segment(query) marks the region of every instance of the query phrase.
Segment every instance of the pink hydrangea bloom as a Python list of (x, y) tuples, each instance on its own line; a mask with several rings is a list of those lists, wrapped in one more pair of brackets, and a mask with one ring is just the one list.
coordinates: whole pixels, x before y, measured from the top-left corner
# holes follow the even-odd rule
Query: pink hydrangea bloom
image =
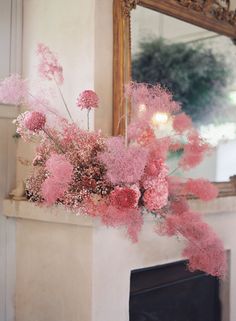
[(58, 86), (62, 84), (64, 80), (63, 73), (63, 69), (61, 65), (59, 64), (58, 60), (55, 55), (47, 46), (43, 44), (39, 44), (37, 49), (37, 53), (40, 58), (40, 61), (38, 69), (39, 73), (41, 77), (48, 80), (53, 80), (53, 79), (57, 82)]
[(188, 142), (184, 147), (184, 151), (183, 155), (180, 160), (179, 164), (183, 169), (187, 170), (196, 166), (202, 161), (206, 153), (209, 152), (210, 148), (209, 144), (208, 144), (201, 139), (198, 133), (194, 131), (195, 132), (191, 132), (188, 136)]
[(176, 132), (181, 133), (182, 133), (187, 130), (191, 128), (192, 126), (192, 122), (191, 118), (184, 113), (180, 113), (174, 117), (173, 123), (173, 127)]
[(92, 90), (86, 90), (82, 92), (77, 100), (77, 106), (83, 109), (87, 109), (89, 110), (92, 108), (98, 108), (99, 103), (99, 99), (96, 93)]
[(144, 203), (146, 208), (151, 211), (156, 211), (162, 208), (167, 205), (168, 201), (168, 184), (166, 180), (162, 180), (158, 183), (160, 184), (154, 188), (150, 188), (145, 191), (143, 198)]
[(141, 194), (138, 187), (137, 186), (127, 187), (121, 187), (117, 186), (111, 193), (110, 195), (110, 199), (111, 205), (112, 205), (118, 208), (136, 208), (138, 204), (139, 199)]
[(23, 103), (26, 99), (28, 91), (26, 81), (22, 79), (19, 75), (15, 74), (14, 74), (0, 82), (0, 102), (4, 103), (5, 104), (19, 105)]
[(133, 146), (125, 147), (124, 143), (123, 138), (119, 137), (108, 138), (107, 145), (107, 150), (99, 155), (99, 159), (105, 164), (107, 171), (107, 179), (114, 184), (130, 184), (137, 183), (140, 179), (144, 171), (146, 163), (147, 155), (147, 151), (141, 147)]
[(216, 186), (209, 182), (208, 180), (199, 178), (201, 179), (189, 179), (185, 184), (184, 188), (185, 192), (192, 194), (196, 196), (204, 201), (208, 201), (212, 200), (216, 198), (218, 194), (218, 190)]
[(29, 131), (37, 132), (43, 129), (45, 125), (46, 121), (46, 117), (43, 113), (35, 111), (31, 111), (33, 112), (27, 112), (24, 117), (23, 122), (24, 125), (26, 129), (31, 130)]

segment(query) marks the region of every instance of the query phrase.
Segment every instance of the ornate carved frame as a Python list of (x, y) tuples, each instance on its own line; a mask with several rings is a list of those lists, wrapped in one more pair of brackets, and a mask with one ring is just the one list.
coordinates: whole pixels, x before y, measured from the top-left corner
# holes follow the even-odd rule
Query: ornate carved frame
[[(124, 91), (124, 85), (131, 80), (131, 45), (130, 22), (130, 16), (131, 12), (138, 5), (175, 17), (179, 19), (226, 36), (236, 40), (236, 10), (230, 10), (230, 0), (113, 0), (113, 88), (113, 134), (124, 134), (125, 122), (123, 115), (125, 110)], [(218, 183), (221, 196), (236, 195), (236, 183), (223, 183)], [(236, 181), (234, 178), (232, 182)]]

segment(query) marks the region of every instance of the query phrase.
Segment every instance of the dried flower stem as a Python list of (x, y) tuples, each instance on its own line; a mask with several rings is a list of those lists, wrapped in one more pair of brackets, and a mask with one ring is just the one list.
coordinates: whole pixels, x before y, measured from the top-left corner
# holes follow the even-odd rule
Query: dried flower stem
[(89, 117), (90, 109), (88, 109), (87, 112), (87, 129), (89, 132), (90, 128), (89, 121)]
[(64, 151), (58, 143), (48, 131), (44, 128), (45, 129), (42, 129), (45, 134), (52, 140), (57, 148), (64, 154), (65, 152)]
[(62, 92), (56, 80), (55, 81), (55, 77), (54, 80), (56, 84), (58, 90), (61, 98), (68, 114), (72, 122), (73, 122), (73, 118), (72, 117), (67, 104), (65, 100)]

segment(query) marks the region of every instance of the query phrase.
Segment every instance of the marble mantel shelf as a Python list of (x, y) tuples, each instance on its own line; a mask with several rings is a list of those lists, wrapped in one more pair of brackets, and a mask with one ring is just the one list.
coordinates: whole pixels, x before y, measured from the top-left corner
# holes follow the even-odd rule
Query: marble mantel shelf
[[(71, 213), (67, 211), (61, 206), (54, 207), (50, 208), (44, 207), (37, 207), (32, 203), (28, 202), (25, 200), (18, 201), (9, 199), (5, 199), (3, 203), (4, 208), (3, 212), (6, 217), (10, 217), (54, 223), (69, 224), (91, 227), (94, 226), (99, 225), (98, 221), (93, 219), (93, 218), (80, 215), (76, 215)], [(236, 212), (236, 196), (218, 198), (213, 201), (209, 202), (203, 202), (199, 200), (190, 200), (189, 202), (192, 210), (202, 212), (200, 213), (207, 214), (232, 213)]]

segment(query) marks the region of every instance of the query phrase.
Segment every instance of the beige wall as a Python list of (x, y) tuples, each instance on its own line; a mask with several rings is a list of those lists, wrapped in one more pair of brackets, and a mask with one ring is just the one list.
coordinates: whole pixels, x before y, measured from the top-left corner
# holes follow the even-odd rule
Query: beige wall
[[(70, 107), (71, 112), (74, 118), (82, 128), (86, 128), (86, 115), (85, 111), (79, 111), (75, 104), (77, 98), (80, 92), (86, 89), (95, 89), (100, 98), (100, 109), (96, 111), (96, 119), (95, 123), (96, 129), (102, 129), (105, 134), (110, 134), (112, 126), (111, 120), (112, 118), (112, 0), (39, 0), (24, 0), (23, 39), (23, 76), (32, 79), (31, 83), (32, 87), (39, 83), (36, 78), (37, 70), (37, 58), (35, 54), (36, 47), (39, 42), (43, 42), (56, 52), (64, 68), (65, 83), (62, 88), (65, 97)], [(32, 159), (34, 151), (34, 147), (19, 141), (18, 152), (18, 157)], [(28, 169), (18, 163), (17, 170), (17, 180), (22, 179), (27, 175)], [(65, 114), (64, 108), (62, 104), (58, 104), (53, 106)], [(94, 116), (92, 113), (90, 123), (94, 126)]]

